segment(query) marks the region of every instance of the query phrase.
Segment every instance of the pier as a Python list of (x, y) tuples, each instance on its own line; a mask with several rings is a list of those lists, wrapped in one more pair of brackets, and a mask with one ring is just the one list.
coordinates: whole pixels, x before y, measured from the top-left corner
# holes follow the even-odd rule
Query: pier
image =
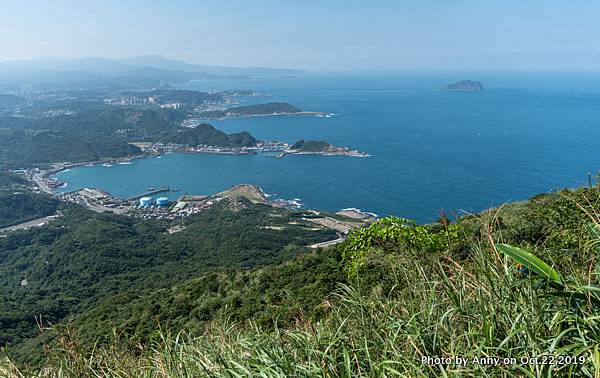
[(129, 201), (134, 201), (138, 200), (143, 197), (151, 196), (157, 194), (165, 192), (169, 192), (171, 190), (169, 186), (165, 186), (141, 194), (127, 199)]

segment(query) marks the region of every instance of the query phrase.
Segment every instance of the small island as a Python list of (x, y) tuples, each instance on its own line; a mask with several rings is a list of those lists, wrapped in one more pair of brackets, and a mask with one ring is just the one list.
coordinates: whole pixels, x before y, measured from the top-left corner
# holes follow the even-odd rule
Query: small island
[(282, 158), (288, 155), (297, 154), (314, 154), (330, 156), (338, 155), (342, 156), (361, 157), (367, 157), (371, 155), (357, 150), (352, 150), (348, 148), (334, 146), (324, 141), (303, 140), (299, 140), (287, 148), (279, 155), (276, 157)]
[(453, 91), (474, 92), (483, 90), (483, 86), (481, 82), (469, 80), (464, 80), (451, 84), (450, 84), (443, 88), (444, 90), (449, 91)]

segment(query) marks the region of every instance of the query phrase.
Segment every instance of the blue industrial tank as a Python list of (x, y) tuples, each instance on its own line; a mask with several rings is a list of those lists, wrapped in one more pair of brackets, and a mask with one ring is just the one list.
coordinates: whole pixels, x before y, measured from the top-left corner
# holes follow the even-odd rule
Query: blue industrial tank
[(169, 199), (166, 197), (160, 197), (156, 200), (156, 204), (159, 206), (167, 206), (169, 203)]
[(140, 207), (147, 207), (152, 205), (153, 201), (151, 197), (141, 197), (139, 201)]

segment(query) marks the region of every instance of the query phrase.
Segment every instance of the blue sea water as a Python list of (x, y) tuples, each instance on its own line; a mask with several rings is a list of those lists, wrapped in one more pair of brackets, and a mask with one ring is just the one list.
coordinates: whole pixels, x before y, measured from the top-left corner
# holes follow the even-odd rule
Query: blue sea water
[[(353, 207), (383, 215), (392, 214), (424, 221), (434, 220), (442, 208), (448, 213), (473, 212), (510, 201), (525, 199), (541, 192), (587, 184), (587, 172), (594, 174), (600, 169), (598, 146), (600, 139), (600, 73), (472, 73), (319, 73), (292, 79), (199, 81), (186, 84), (185, 89), (211, 90), (220, 89), (255, 89), (261, 96), (242, 98), (246, 102), (286, 101), (305, 110), (329, 112), (337, 115), (329, 118), (305, 117), (266, 117), (213, 121), (214, 126), (226, 132), (247, 130), (259, 139), (293, 142), (299, 139), (315, 139), (368, 152), (373, 156), (366, 158), (312, 156), (289, 156), (281, 160), (265, 156), (231, 156), (173, 153), (161, 157), (137, 160), (131, 165), (80, 167), (57, 174), (58, 179), (68, 182), (67, 191), (83, 187), (99, 187), (118, 197), (129, 197), (162, 185), (181, 188), (181, 193), (171, 193), (172, 198), (185, 193), (210, 194), (240, 183), (259, 184), (266, 193), (285, 199), (299, 198), (306, 208), (333, 210)], [(441, 86), (462, 79), (480, 80), (486, 89), (476, 93), (440, 91)]]

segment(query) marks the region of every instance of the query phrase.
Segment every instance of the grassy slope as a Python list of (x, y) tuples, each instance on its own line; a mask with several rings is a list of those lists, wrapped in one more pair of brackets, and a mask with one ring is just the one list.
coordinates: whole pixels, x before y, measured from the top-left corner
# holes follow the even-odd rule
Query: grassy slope
[[(50, 372), (63, 368), (66, 376), (95, 373), (107, 376), (127, 376), (133, 372), (155, 376), (242, 376), (262, 374), (266, 376), (439, 376), (443, 374), (466, 376), (539, 376), (543, 374), (573, 376), (597, 376), (599, 368), (600, 308), (588, 299), (580, 302), (546, 295), (554, 290), (525, 271), (492, 247), (491, 240), (521, 245), (555, 266), (573, 289), (597, 279), (591, 272), (598, 255), (587, 227), (592, 218), (586, 213), (595, 209), (600, 193), (595, 189), (555, 193), (462, 219), (446, 230), (443, 225), (399, 227), (399, 220), (382, 222), (358, 233), (347, 244), (274, 267), (251, 272), (210, 275), (155, 293), (147, 302), (136, 298), (119, 321), (120, 338), (111, 346), (90, 351), (83, 336), (70, 328), (55, 328), (60, 341), (51, 354)], [(525, 365), (485, 366), (470, 363), (466, 367), (421, 364), (423, 356), (507, 357), (538, 356), (544, 354), (560, 354), (584, 357), (584, 363), (555, 366)], [(129, 332), (149, 328), (155, 316), (161, 317), (163, 327), (154, 340), (141, 343), (138, 349), (127, 348)], [(84, 315), (82, 324), (112, 327), (115, 319), (110, 319), (113, 308), (105, 304)], [(165, 327), (168, 323), (171, 330), (186, 329), (191, 331), (178, 338)], [(448, 236), (449, 244), (435, 244), (439, 235)], [(349, 283), (335, 289), (336, 281)], [(271, 319), (278, 319), (280, 326), (274, 327)], [(144, 313), (126, 319), (137, 311)]]

